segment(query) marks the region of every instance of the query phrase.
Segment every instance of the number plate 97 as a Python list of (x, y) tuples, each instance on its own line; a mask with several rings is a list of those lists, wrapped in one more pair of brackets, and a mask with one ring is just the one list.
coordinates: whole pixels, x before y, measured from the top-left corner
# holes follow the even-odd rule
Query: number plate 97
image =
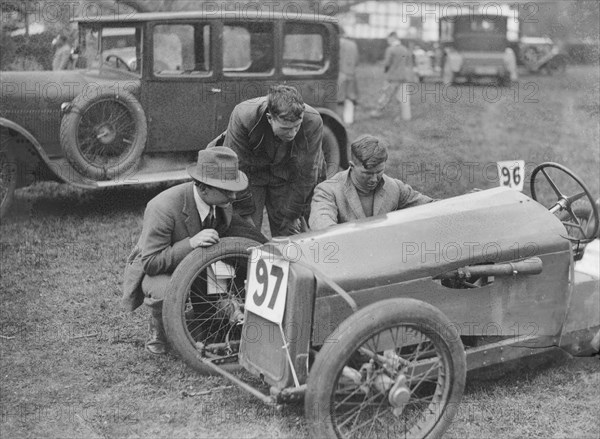
[(245, 309), (258, 315), (272, 322), (282, 324), (286, 299), (289, 268), (289, 262), (284, 260), (275, 260), (271, 261), (266, 259), (258, 258), (256, 253), (253, 250), (248, 276), (246, 292)]

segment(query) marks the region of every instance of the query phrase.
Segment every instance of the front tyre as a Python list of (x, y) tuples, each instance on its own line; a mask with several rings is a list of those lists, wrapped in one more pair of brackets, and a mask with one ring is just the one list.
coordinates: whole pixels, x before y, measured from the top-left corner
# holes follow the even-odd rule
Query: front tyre
[(0, 220), (2, 220), (8, 213), (13, 202), (17, 184), (18, 172), (18, 163), (15, 156), (9, 147), (0, 146)]
[(305, 409), (312, 438), (378, 438), (383, 437), (422, 438), (441, 437), (455, 415), (464, 390), (466, 371), (466, 360), (463, 345), (456, 330), (442, 313), (431, 305), (412, 299), (393, 299), (377, 302), (364, 308), (351, 316), (340, 325), (337, 339), (325, 344), (317, 355), (308, 379)]
[(95, 180), (112, 180), (138, 164), (146, 143), (147, 135), (147, 125), (144, 111), (140, 103), (131, 93), (124, 91), (115, 92), (110, 90), (104, 90), (94, 94), (82, 93), (73, 100), (70, 111), (64, 116), (61, 123), (60, 138), (64, 153), (73, 168), (86, 177)]
[(193, 251), (178, 265), (171, 278), (168, 291), (163, 304), (163, 321), (167, 338), (172, 347), (187, 364), (202, 374), (209, 375), (213, 371), (199, 360), (199, 356), (231, 371), (239, 368), (237, 357), (242, 332), (244, 311), (245, 285), (250, 248), (260, 246), (258, 242), (246, 238), (234, 237), (227, 237), (211, 247), (198, 248)]

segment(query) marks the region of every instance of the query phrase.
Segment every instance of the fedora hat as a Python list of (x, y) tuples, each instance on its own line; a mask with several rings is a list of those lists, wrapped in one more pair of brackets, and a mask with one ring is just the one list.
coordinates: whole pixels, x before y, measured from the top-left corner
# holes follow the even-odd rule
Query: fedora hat
[(211, 186), (231, 191), (240, 191), (248, 188), (248, 177), (241, 171), (239, 171), (238, 158), (235, 152), (228, 147), (216, 146), (199, 151), (198, 154), (197, 164), (188, 167), (187, 172), (193, 179)]

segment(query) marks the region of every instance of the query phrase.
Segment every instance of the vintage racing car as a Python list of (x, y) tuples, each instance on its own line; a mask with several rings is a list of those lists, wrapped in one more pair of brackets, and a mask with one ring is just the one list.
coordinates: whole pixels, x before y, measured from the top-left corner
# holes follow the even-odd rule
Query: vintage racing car
[[(569, 170), (553, 162), (536, 166), (530, 177), (530, 195), (505, 187), (482, 190), (404, 210), (273, 241), (261, 246), (250, 240), (227, 238), (211, 248), (194, 250), (175, 270), (164, 306), (164, 323), (171, 345), (187, 363), (202, 373), (221, 374), (270, 405), (303, 399), (312, 437), (441, 437), (457, 411), (465, 384), (466, 372), (539, 354), (562, 350), (574, 355), (597, 354), (600, 334), (598, 228), (598, 208), (585, 184)], [(231, 373), (241, 366), (261, 381)]]

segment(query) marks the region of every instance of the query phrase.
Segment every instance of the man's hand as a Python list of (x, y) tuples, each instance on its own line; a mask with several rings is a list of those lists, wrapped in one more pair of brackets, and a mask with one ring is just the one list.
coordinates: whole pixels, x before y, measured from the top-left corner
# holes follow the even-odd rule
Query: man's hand
[(280, 233), (284, 236), (288, 236), (298, 234), (302, 232), (301, 227), (300, 221), (297, 217), (296, 219), (284, 219), (281, 224)]
[(212, 245), (218, 243), (220, 238), (216, 230), (212, 229), (204, 229), (189, 239), (190, 246), (193, 248), (203, 247), (207, 247)]

